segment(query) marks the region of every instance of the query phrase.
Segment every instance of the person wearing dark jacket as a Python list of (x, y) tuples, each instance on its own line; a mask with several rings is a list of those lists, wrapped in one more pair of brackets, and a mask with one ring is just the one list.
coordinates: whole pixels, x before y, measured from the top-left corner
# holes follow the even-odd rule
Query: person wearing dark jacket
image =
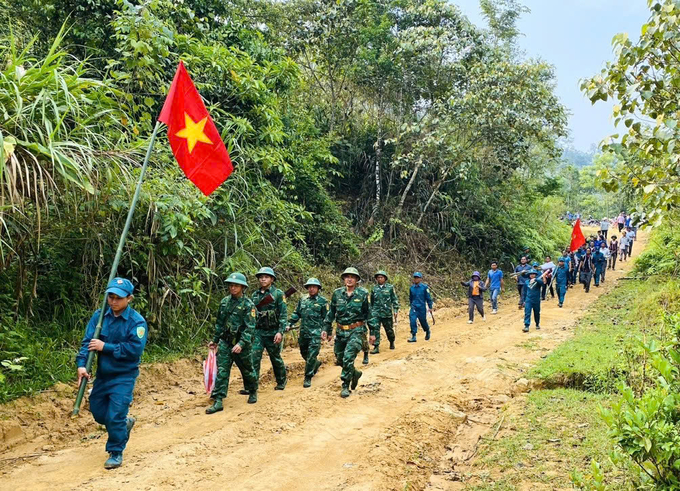
[(485, 285), (481, 280), (480, 272), (476, 271), (472, 275), (470, 281), (465, 282), (461, 280), (461, 285), (468, 288), (468, 306), (469, 318), (468, 323), (472, 324), (474, 320), (474, 312), (476, 308), (484, 320), (486, 320), (483, 307), (483, 292), (487, 289)]
[(591, 250), (591, 249), (587, 247), (585, 255), (581, 260), (579, 266), (579, 278), (580, 282), (584, 285), (584, 289), (587, 294), (589, 291), (594, 269), (594, 265)]

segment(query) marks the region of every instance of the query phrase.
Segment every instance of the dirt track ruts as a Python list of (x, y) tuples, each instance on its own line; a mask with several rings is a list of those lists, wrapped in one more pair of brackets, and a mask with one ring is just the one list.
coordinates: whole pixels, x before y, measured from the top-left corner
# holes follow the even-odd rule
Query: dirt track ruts
[[(491, 428), (502, 405), (524, 388), (514, 383), (541, 356), (570, 335), (580, 316), (598, 296), (608, 291), (631, 265), (630, 261), (608, 274), (605, 286), (585, 294), (579, 286), (569, 290), (564, 308), (558, 309), (555, 299), (542, 304), (542, 331), (522, 334), (522, 315), (512, 297), (501, 298), (500, 312), (469, 325), (460, 308), (438, 310), (432, 340), (426, 343), (421, 333), (417, 344), (407, 344), (406, 311), (400, 318), (396, 351), (384, 349), (367, 367), (357, 366), (365, 372), (358, 388), (349, 399), (340, 399), (339, 367), (325, 363), (309, 389), (303, 389), (300, 370), (295, 368), (285, 392), (274, 391), (272, 384), (263, 384), (258, 405), (246, 405), (246, 397), (237, 395), (238, 382), (231, 385), (224, 412), (209, 416), (203, 414), (209, 400), (204, 394), (195, 362), (185, 364), (185, 373), (162, 374), (155, 386), (141, 382), (131, 413), (139, 417), (126, 452), (124, 467), (114, 471), (103, 470), (105, 435), (91, 422), (89, 412), (83, 411), (80, 425), (70, 429), (81, 437), (85, 427), (91, 438), (64, 441), (53, 434), (35, 437), (0, 454), (0, 489), (180, 489), (221, 486), (227, 489), (252, 490), (345, 490), (440, 489), (442, 459), (454, 464), (471, 458), (480, 436)], [(62, 418), (71, 400), (68, 394), (52, 398)], [(300, 367), (300, 353), (292, 349), (285, 352), (286, 361)], [(540, 349), (528, 350), (521, 344), (532, 339)], [(634, 256), (642, 249), (643, 240), (636, 241)], [(329, 347), (324, 347), (325, 359), (329, 360)], [(263, 370), (270, 365), (265, 356)]]

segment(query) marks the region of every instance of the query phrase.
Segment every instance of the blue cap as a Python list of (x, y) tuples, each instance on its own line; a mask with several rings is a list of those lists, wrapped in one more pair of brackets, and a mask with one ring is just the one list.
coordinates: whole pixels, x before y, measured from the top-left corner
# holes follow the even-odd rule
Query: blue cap
[(423, 278), (422, 273), (418, 272), (415, 272), (413, 275), (413, 277)]
[(134, 288), (132, 282), (127, 279), (118, 277), (109, 282), (107, 288), (106, 293), (112, 293), (120, 297), (126, 297), (133, 294)]

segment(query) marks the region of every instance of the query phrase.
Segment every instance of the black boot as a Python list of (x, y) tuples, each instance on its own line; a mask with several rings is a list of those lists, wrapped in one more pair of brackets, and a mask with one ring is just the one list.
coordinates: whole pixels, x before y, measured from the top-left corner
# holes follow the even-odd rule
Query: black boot
[(364, 357), (362, 363), (362, 364), (367, 365), (369, 362), (369, 354), (368, 352), (364, 352)]
[(358, 384), (358, 382), (362, 375), (361, 371), (355, 369), (353, 377), (351, 383), (351, 390), (355, 390)]
[(395, 349), (395, 345), (394, 341), (390, 341), (390, 350), (394, 350)]
[(377, 345), (375, 345), (373, 350), (369, 353), (372, 354), (378, 354), (380, 353), (379, 348), (379, 346)]

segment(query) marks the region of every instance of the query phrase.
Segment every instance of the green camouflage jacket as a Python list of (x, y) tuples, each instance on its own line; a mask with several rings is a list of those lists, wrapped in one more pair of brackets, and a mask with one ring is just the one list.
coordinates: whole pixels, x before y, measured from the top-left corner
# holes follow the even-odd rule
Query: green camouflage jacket
[(256, 309), (251, 300), (244, 296), (237, 298), (230, 296), (222, 299), (218, 311), (215, 326), (215, 334), (212, 342), (217, 343), (222, 339), (230, 345), (233, 346), (238, 343), (242, 349), (248, 348), (252, 339), (252, 334), (256, 324)]
[(284, 293), (273, 285), (269, 289), (263, 292), (259, 289), (253, 293), (251, 299), (256, 307), (261, 300), (269, 294), (274, 298), (274, 302), (270, 303), (258, 310), (257, 323), (256, 328), (266, 331), (270, 331), (276, 333), (283, 333), (287, 326), (287, 307)]
[(399, 302), (392, 284), (386, 283), (383, 286), (375, 285), (372, 290), (370, 300), (371, 300), (372, 316), (379, 318), (383, 318), (392, 317), (394, 313), (397, 313), (400, 307)]
[(371, 335), (374, 336), (379, 332), (374, 317), (371, 315), (369, 303), (369, 293), (364, 287), (356, 287), (351, 297), (347, 297), (347, 290), (345, 286), (334, 290), (331, 300), (329, 310), (324, 322), (325, 331), (331, 336), (334, 321), (342, 325), (350, 325), (360, 321), (367, 322)]
[(306, 296), (300, 299), (294, 311), (290, 317), (289, 322), (291, 326), (301, 319), (301, 334), (312, 335), (320, 335), (324, 325), (324, 321), (328, 311), (328, 302), (326, 298), (318, 294), (314, 297)]

